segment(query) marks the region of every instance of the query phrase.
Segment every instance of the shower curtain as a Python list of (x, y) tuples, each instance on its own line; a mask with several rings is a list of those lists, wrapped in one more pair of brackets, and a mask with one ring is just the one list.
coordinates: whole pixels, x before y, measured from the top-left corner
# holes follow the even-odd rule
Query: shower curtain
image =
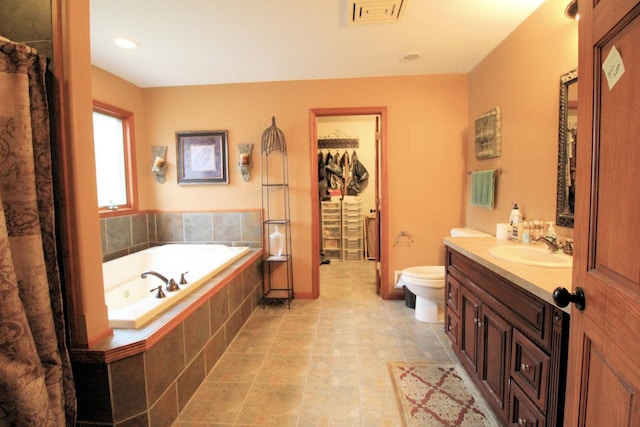
[(66, 345), (61, 284), (57, 265), (49, 119), (45, 85), (46, 59), (24, 44), (17, 44), (0, 38), (0, 200), (2, 207), (0, 211), (0, 425), (59, 426), (75, 424), (76, 402), (70, 363)]

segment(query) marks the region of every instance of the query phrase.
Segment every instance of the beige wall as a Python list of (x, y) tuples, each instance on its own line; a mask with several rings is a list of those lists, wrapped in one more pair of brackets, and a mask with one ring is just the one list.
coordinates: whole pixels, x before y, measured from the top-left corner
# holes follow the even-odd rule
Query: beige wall
[[(145, 132), (148, 143), (169, 146), (169, 171), (166, 183), (149, 185), (149, 208), (162, 210), (181, 209), (236, 209), (260, 207), (260, 185), (259, 162), (254, 169), (254, 178), (249, 182), (242, 181), (236, 166), (238, 159), (237, 143), (254, 143), (254, 161), (258, 160), (260, 139), (272, 116), (276, 117), (277, 125), (286, 134), (289, 164), (295, 290), (299, 297), (311, 296), (311, 263), (318, 262), (318, 254), (311, 252), (311, 185), (310, 164), (318, 158), (309, 148), (309, 110), (313, 108), (334, 107), (386, 106), (388, 110), (389, 211), (388, 216), (392, 239), (402, 229), (414, 235), (414, 245), (389, 248), (389, 263), (391, 271), (411, 265), (442, 262), (442, 238), (450, 228), (462, 224), (462, 193), (467, 112), (467, 80), (465, 75), (436, 75), (429, 76), (303, 81), (144, 89)], [(229, 130), (230, 184), (222, 186), (177, 186), (176, 181), (175, 131), (225, 129)]]
[[(524, 211), (525, 219), (537, 219), (547, 221), (555, 221), (559, 100), (559, 80), (561, 75), (577, 67), (577, 23), (563, 16), (567, 0), (548, 0), (477, 66), (469, 73), (469, 128), (473, 129), (474, 120), (480, 115), (496, 106), (500, 106), (502, 110), (502, 155), (498, 158), (479, 161), (475, 159), (472, 130), (469, 134), (467, 157), (469, 171), (502, 168), (503, 172), (499, 179), (495, 209), (491, 210), (466, 205), (468, 226), (495, 234), (496, 223), (508, 221), (512, 203), (517, 202)], [(573, 235), (573, 229), (558, 229), (558, 234), (569, 237)], [(470, 179), (464, 192), (468, 200)]]
[(153, 176), (150, 172), (152, 159), (150, 146), (146, 141), (145, 135), (143, 99), (143, 93), (142, 89), (97, 67), (92, 66), (92, 98), (133, 113), (134, 118), (134, 142), (136, 150), (135, 154), (137, 165), (137, 176), (139, 209), (145, 210), (150, 208), (147, 200), (149, 192), (147, 187), (152, 182), (147, 178)]
[[(94, 82), (94, 94), (112, 92), (111, 83), (137, 109), (142, 101), (141, 114), (135, 111), (138, 123), (142, 115), (142, 137), (137, 134), (138, 169), (140, 177), (141, 209), (183, 210), (246, 209), (260, 207), (259, 151), (260, 137), (274, 115), (286, 135), (289, 157), (295, 290), (299, 297), (311, 295), (311, 265), (319, 259), (311, 247), (311, 178), (309, 165), (317, 156), (309, 150), (309, 108), (385, 106), (387, 110), (388, 177), (389, 273), (388, 282), (392, 282), (393, 271), (412, 265), (443, 263), (442, 239), (452, 227), (466, 225), (494, 233), (495, 223), (507, 220), (511, 202), (521, 202), (528, 217), (554, 219), (559, 76), (577, 65), (577, 26), (563, 17), (564, 1), (549, 0), (468, 75), (444, 75), (303, 81), (140, 89), (102, 77)], [(176, 130), (229, 130), (230, 185), (180, 186), (176, 184)], [(473, 125), (475, 117), (499, 104), (503, 113), (503, 155), (495, 160), (476, 161), (473, 152)], [(470, 208), (466, 170), (502, 167), (504, 171), (499, 184), (496, 210)], [(78, 240), (96, 242), (85, 245), (80, 270), (91, 268), (100, 261), (100, 247), (91, 233), (98, 223), (90, 181), (81, 183), (78, 190), (89, 194), (78, 202), (84, 210), (77, 213), (85, 227), (78, 231)], [(156, 183), (150, 172), (151, 145), (168, 145), (169, 173), (165, 184)], [(237, 168), (239, 143), (254, 143), (254, 169), (251, 181), (243, 182)], [(82, 290), (101, 308), (101, 282), (82, 280)], [(88, 54), (82, 52), (78, 71), (69, 76), (82, 86), (87, 78)], [(90, 108), (85, 98), (71, 106), (75, 117), (86, 119)], [(90, 126), (85, 125), (75, 133), (74, 142), (91, 140)], [(414, 243), (393, 245), (395, 237), (403, 230), (412, 235)], [(74, 34), (76, 40), (88, 40), (88, 28), (81, 24)], [(86, 149), (77, 153), (83, 161), (89, 161), (93, 151)], [(98, 326), (88, 328), (89, 337), (99, 334)], [(89, 19), (82, 9), (77, 19)], [(80, 10), (87, 6), (85, 0), (77, 3)], [(83, 307), (93, 307), (88, 300)]]

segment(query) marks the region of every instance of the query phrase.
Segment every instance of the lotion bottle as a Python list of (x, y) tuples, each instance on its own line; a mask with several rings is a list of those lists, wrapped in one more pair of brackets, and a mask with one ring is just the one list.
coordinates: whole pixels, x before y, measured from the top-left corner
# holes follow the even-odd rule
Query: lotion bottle
[(269, 235), (269, 243), (270, 255), (275, 256), (282, 256), (284, 251), (284, 243), (285, 241), (284, 234), (279, 231), (279, 228), (276, 224), (274, 231)]
[(518, 208), (517, 203), (514, 203), (513, 208), (510, 215), (510, 234), (509, 238), (515, 240), (519, 240), (519, 225), (522, 220), (522, 216)]

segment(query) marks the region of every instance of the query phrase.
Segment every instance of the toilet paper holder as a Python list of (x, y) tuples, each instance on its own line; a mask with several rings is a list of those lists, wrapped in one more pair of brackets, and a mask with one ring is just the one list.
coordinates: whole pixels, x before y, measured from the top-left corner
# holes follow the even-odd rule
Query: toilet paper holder
[(398, 244), (399, 244), (402, 239), (407, 239), (409, 244), (409, 246), (414, 242), (412, 237), (411, 234), (407, 233), (407, 232), (403, 230), (399, 232), (399, 233), (396, 237), (394, 243), (394, 247)]

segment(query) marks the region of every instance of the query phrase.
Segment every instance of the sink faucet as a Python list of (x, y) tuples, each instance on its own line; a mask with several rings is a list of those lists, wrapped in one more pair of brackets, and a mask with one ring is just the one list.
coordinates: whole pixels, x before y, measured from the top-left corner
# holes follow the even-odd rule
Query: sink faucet
[(141, 274), (141, 278), (146, 278), (148, 274), (155, 276), (164, 282), (166, 287), (166, 290), (170, 292), (176, 291), (180, 289), (178, 285), (173, 278), (169, 279), (159, 273), (158, 273), (154, 271), (146, 271)]
[(540, 237), (536, 237), (532, 240), (535, 242), (541, 242), (545, 243), (552, 253), (553, 252), (557, 252), (560, 248), (555, 238), (544, 236), (538, 236)]

